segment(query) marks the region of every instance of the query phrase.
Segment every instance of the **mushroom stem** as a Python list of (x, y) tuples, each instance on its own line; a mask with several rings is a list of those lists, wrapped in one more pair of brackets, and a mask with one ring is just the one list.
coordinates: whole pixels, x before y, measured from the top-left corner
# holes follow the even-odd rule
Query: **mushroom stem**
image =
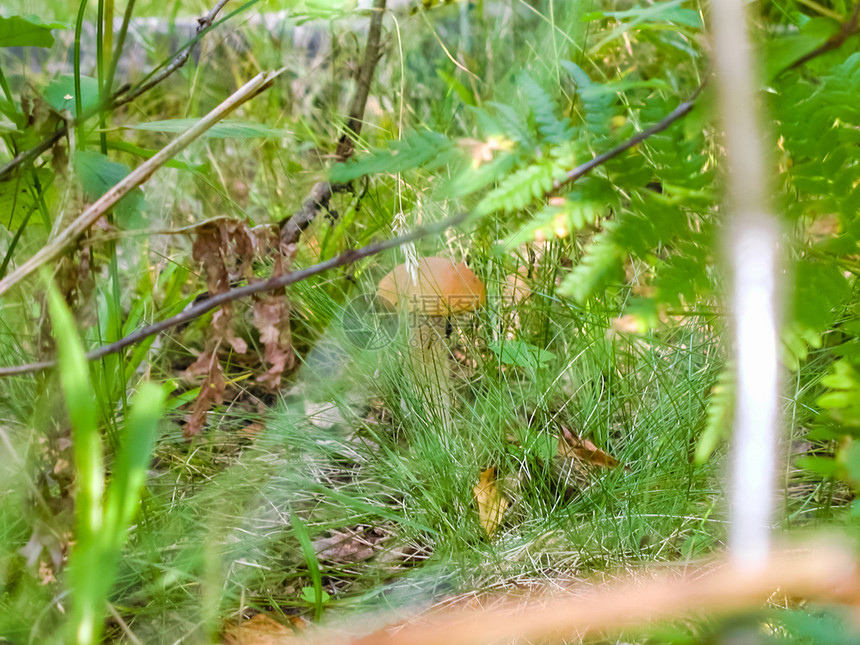
[(423, 404), (424, 409), (431, 418), (439, 418), (446, 429), (452, 429), (450, 368), (448, 364), (448, 353), (445, 344), (445, 334), (446, 318), (437, 316), (427, 317), (414, 327), (410, 340), (409, 360), (415, 385)]
[(432, 416), (435, 411), (446, 429), (453, 429), (450, 413), (451, 405), (451, 392), (448, 354), (445, 344), (445, 331), (448, 317), (454, 314), (474, 311), (484, 304), (486, 295), (484, 286), (478, 278), (465, 264), (439, 257), (419, 258), (414, 271), (405, 264), (398, 265), (380, 281), (376, 294), (387, 308), (409, 313), (413, 318), (408, 361), (416, 387), (424, 403), (423, 408)]

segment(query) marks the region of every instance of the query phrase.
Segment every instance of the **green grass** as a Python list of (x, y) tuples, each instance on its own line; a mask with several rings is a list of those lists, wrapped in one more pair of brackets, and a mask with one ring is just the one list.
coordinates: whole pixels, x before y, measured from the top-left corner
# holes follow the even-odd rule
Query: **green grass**
[[(454, 323), (450, 340), (454, 399), (448, 428), (441, 410), (424, 404), (427, 387), (408, 372), (406, 329), (389, 345), (371, 352), (351, 345), (340, 324), (346, 302), (367, 292), (404, 256), (395, 252), (291, 287), (293, 342), (302, 364), (275, 395), (256, 385), (254, 368), (233, 355), (225, 367), (232, 388), (226, 404), (213, 411), (205, 433), (188, 442), (180, 426), (200, 382), (182, 376), (203, 344), (210, 316), (144, 346), (87, 368), (0, 380), (0, 455), (0, 516), (0, 642), (61, 643), (83, 606), (96, 623), (107, 607), (107, 639), (153, 643), (216, 642), (225, 620), (259, 611), (340, 619), (362, 612), (423, 607), (451, 596), (554, 583), (661, 562), (685, 562), (711, 554), (725, 538), (722, 443), (703, 465), (693, 461), (710, 394), (727, 356), (719, 315), (675, 317), (642, 335), (613, 333), (613, 321), (630, 295), (620, 287), (582, 307), (555, 293), (566, 263), (581, 254), (581, 239), (553, 240), (538, 250), (528, 297), (514, 306), (505, 284), (529, 254), (496, 252), (495, 242), (515, 230), (517, 222), (502, 222), (418, 245), (418, 252), (466, 259), (487, 285), (489, 306)], [(109, 123), (197, 117), (224, 97), (231, 82), (285, 64), (289, 70), (267, 93), (243, 107), (242, 119), (291, 130), (291, 138), (202, 140), (180, 160), (195, 170), (163, 170), (147, 185), (147, 227), (176, 227), (226, 214), (261, 226), (294, 212), (312, 183), (323, 176), (345, 108), (361, 40), (336, 23), (333, 50), (310, 60), (267, 34), (246, 30), (247, 53), (215, 41), (211, 50)], [(379, 72), (360, 149), (398, 136), (401, 106), (406, 123), (448, 128), (453, 136), (470, 136), (464, 96), (503, 101), (525, 65), (539, 81), (554, 78), (565, 56), (613, 78), (623, 73), (619, 62), (590, 60), (577, 45), (593, 26), (580, 21), (582, 7), (537, 11), (513, 1), (509, 13), (473, 15), (471, 47), (449, 36), (460, 17), (458, 6), (401, 21)], [(179, 311), (203, 288), (188, 236), (126, 236), (113, 247), (97, 246), (90, 275), (96, 287), (72, 305), (86, 347)], [(418, 172), (359, 184), (357, 193), (336, 195), (337, 220), (321, 218), (313, 228), (324, 258), (392, 234), (397, 212), (433, 219), (472, 204), (438, 200), (437, 185)], [(52, 352), (51, 334), (72, 334), (71, 317), (52, 329), (45, 293), (38, 287), (0, 302), (0, 363), (13, 364)], [(795, 472), (789, 451), (785, 459), (786, 503), (780, 521), (791, 529), (834, 520), (846, 496), (833, 481)], [(785, 404), (794, 440), (817, 415), (814, 403), (833, 355), (827, 347), (812, 354), (788, 389)], [(618, 458), (623, 466), (574, 477), (554, 449), (564, 427)], [(493, 466), (510, 507), (491, 539), (481, 527), (472, 491), (482, 470)], [(137, 432), (152, 431), (158, 405), (148, 380), (170, 392), (150, 461), (148, 445), (123, 453)], [(371, 557), (333, 556), (319, 545), (338, 534), (357, 535), (373, 547)], [(502, 363), (505, 344), (521, 341), (553, 353), (528, 367)], [(88, 493), (93, 508), (112, 516), (112, 539), (100, 543), (95, 525), (80, 524)], [(165, 134), (110, 130), (108, 136), (152, 151), (164, 145)], [(139, 3), (137, 15), (203, 12), (205, 5)], [(482, 74), (479, 82), (458, 71), (438, 46), (441, 38)], [(41, 246), (48, 231), (32, 222), (24, 232), (15, 259)], [(103, 449), (109, 493), (103, 506), (97, 473), (80, 459), (97, 460)], [(54, 217), (77, 207), (61, 190), (46, 193)], [(70, 573), (66, 563), (82, 554), (114, 560)], [(129, 508), (145, 470), (139, 513), (132, 523)], [(112, 158), (136, 166), (140, 156), (118, 152)], [(238, 329), (260, 351), (247, 319)], [(299, 249), (297, 265), (311, 264), (307, 249)], [(134, 406), (140, 389), (149, 418)], [(153, 66), (168, 54), (152, 46)], [(88, 419), (75, 418), (89, 396)], [(17, 3), (48, 14), (47, 4)]]

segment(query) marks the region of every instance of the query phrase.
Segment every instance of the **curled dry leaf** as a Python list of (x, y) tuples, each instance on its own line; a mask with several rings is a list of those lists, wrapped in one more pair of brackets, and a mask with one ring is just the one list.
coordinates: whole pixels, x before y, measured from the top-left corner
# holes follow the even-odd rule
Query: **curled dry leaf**
[(258, 298), (253, 304), (253, 322), (260, 335), (260, 341), (265, 349), (265, 360), (269, 367), (257, 380), (272, 391), (277, 390), (280, 384), (283, 373), (295, 366), (295, 355), (292, 348), (289, 321), (289, 304), (284, 294)]
[(210, 350), (204, 351), (192, 365), (186, 370), (186, 374), (190, 376), (202, 373), (206, 375), (193, 405), (191, 413), (186, 417), (186, 421), (182, 431), (185, 439), (199, 434), (205, 424), (208, 412), (210, 408), (223, 402), (226, 387), (226, 383), (221, 365), (215, 354), (217, 345)]
[(227, 626), (224, 634), (223, 645), (289, 645), (302, 642), (291, 627), (285, 626), (264, 614), (257, 614), (249, 620)]
[(478, 508), (479, 520), (487, 535), (491, 537), (501, 523), (504, 514), (509, 504), (508, 500), (502, 495), (496, 484), (496, 474), (494, 466), (480, 472), (479, 483), (473, 487), (473, 492)]
[(589, 440), (581, 438), (566, 428), (563, 428), (558, 440), (558, 452), (559, 456), (567, 458), (574, 459), (589, 465), (605, 468), (612, 468), (616, 467), (620, 464), (619, 460), (597, 447), (594, 443)]
[[(206, 285), (211, 296), (227, 291), (230, 286), (231, 275), (250, 277), (255, 245), (254, 236), (243, 221), (220, 219), (198, 228), (192, 251), (194, 259), (202, 264), (206, 273)], [(213, 315), (209, 336), (204, 350), (197, 359), (186, 371), (187, 376), (205, 375), (200, 391), (183, 428), (183, 435), (188, 438), (199, 434), (205, 424), (209, 408), (223, 402), (226, 385), (223, 370), (217, 356), (217, 350), (223, 341), (227, 343), (237, 352), (244, 354), (247, 350), (247, 343), (235, 335), (232, 328), (233, 314), (233, 303), (225, 303)]]
[[(265, 360), (269, 367), (266, 372), (256, 379), (271, 391), (277, 390), (280, 385), (282, 374), (295, 366), (296, 358), (292, 345), (290, 323), (290, 305), (284, 290), (272, 294), (258, 296), (255, 300), (253, 308), (253, 321), (260, 334), (260, 340), (265, 349)], [(280, 253), (276, 255), (271, 277), (277, 277), (284, 274), (286, 264), (292, 261), (296, 253), (296, 244), (280, 244)], [(274, 241), (279, 244), (279, 236)]]

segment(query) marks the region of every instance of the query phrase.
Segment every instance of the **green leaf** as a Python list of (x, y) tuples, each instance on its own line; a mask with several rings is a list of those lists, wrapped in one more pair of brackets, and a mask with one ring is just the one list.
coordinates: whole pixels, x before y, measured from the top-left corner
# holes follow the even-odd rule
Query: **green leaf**
[(0, 16), (0, 47), (32, 46), (48, 48), (54, 45), (54, 37), (51, 32), (55, 29), (63, 29), (67, 26), (61, 22), (43, 23), (37, 16), (20, 16), (16, 15), (8, 18)]
[(547, 350), (540, 348), (525, 341), (519, 340), (508, 340), (501, 343), (494, 343), (489, 345), (489, 349), (495, 353), (503, 364), (535, 369), (544, 365), (555, 358), (555, 354)]
[[(324, 601), (324, 597), (328, 595), (322, 588), (322, 581), (319, 563), (316, 553), (305, 525), (294, 511), (291, 515), (291, 524), (295, 535), (298, 540), (307, 565), (309, 574), (313, 583), (313, 587), (310, 587), (312, 593), (308, 601), (314, 605), (315, 611), (315, 618), (317, 621), (321, 617)], [(305, 593), (303, 589), (303, 598)]]
[(767, 43), (766, 50), (767, 59), (766, 66), (766, 77), (770, 79), (802, 57), (819, 47), (838, 32), (840, 28), (839, 24), (833, 20), (819, 17), (811, 19), (800, 29), (799, 33), (792, 33), (781, 37), (775, 38)]
[[(75, 97), (75, 88), (74, 77), (70, 75), (63, 75), (50, 82), (41, 93), (46, 102), (59, 112), (67, 109), (73, 117), (77, 117)], [(86, 76), (81, 76), (81, 105), (84, 112), (98, 104), (99, 97), (98, 79)]]
[(796, 459), (796, 465), (800, 468), (810, 471), (824, 477), (828, 477), (835, 476), (838, 470), (838, 465), (835, 459), (828, 457), (821, 457), (809, 456)]
[[(91, 151), (79, 150), (74, 155), (75, 168), (87, 199), (94, 200), (100, 197), (129, 173), (129, 169), (123, 164), (111, 161), (103, 154)], [(141, 188), (136, 188), (120, 200), (113, 209), (116, 216), (117, 224), (122, 228), (141, 228), (144, 224), (142, 212), (145, 201)]]
[(128, 529), (132, 522), (137, 511), (140, 499), (140, 491), (144, 483), (147, 469), (151, 460), (157, 434), (157, 426), (163, 410), (166, 394), (164, 389), (151, 383), (144, 383), (134, 398), (128, 420), (123, 430), (119, 452), (116, 459), (110, 486), (107, 492), (104, 520), (105, 532), (105, 549), (118, 551), (125, 541)]
[[(312, 604), (316, 604), (317, 600), (316, 591), (314, 587), (310, 586), (302, 587), (301, 598), (306, 602)], [(329, 601), (331, 597), (325, 590), (322, 590), (321, 601), (323, 604)]]
[(625, 251), (614, 241), (613, 236), (617, 222), (607, 222), (604, 227), (604, 231), (598, 233), (588, 247), (582, 260), (560, 284), (558, 290), (559, 295), (572, 297), (578, 302), (582, 303), (590, 297), (614, 281), (623, 279), (622, 263), (626, 256)]
[(700, 436), (696, 447), (694, 461), (697, 465), (705, 463), (720, 442), (730, 435), (735, 397), (735, 367), (729, 363), (720, 373), (710, 395), (707, 406), (707, 418), (705, 428)]
[[(107, 147), (111, 150), (117, 150), (125, 153), (143, 158), (148, 159), (157, 154), (157, 150), (145, 148), (136, 145), (125, 141), (107, 141)], [(163, 165), (166, 167), (179, 169), (191, 172), (200, 172), (206, 167), (206, 163), (192, 165), (176, 159), (170, 159)]]
[[(201, 136), (218, 139), (229, 138), (246, 139), (259, 138), (288, 138), (293, 136), (292, 131), (274, 128), (263, 124), (234, 119), (225, 119), (215, 125)], [(182, 133), (188, 130), (198, 123), (200, 119), (185, 118), (156, 121), (131, 125), (123, 125), (124, 129), (147, 131), (163, 133)]]
[(69, 577), (72, 594), (72, 612), (69, 628), (74, 634), (70, 641), (88, 644), (96, 642), (102, 623), (101, 617), (109, 584), (101, 572), (101, 553), (96, 544), (102, 534), (103, 520), (104, 461), (98, 426), (99, 413), (82, 344), (73, 318), (63, 298), (52, 281), (48, 283), (49, 309), (58, 352), (58, 372), (72, 428), (76, 482), (75, 509), (75, 544), (69, 557)]
[(78, 517), (78, 530), (86, 537), (93, 537), (101, 529), (102, 521), (100, 502), (103, 488), (103, 467), (101, 443), (98, 433), (98, 410), (90, 380), (90, 375), (82, 344), (73, 318), (63, 298), (52, 282), (49, 286), (49, 304), (54, 336), (57, 344), (60, 382), (63, 390), (74, 437), (76, 470), (78, 474), (78, 492), (75, 506)]
[[(16, 177), (10, 180), (0, 183), (0, 226), (14, 232), (38, 209), (35, 184), (32, 174), (28, 173), (22, 177)], [(49, 188), (53, 181), (54, 174), (45, 167), (36, 171), (37, 178), (43, 192)]]

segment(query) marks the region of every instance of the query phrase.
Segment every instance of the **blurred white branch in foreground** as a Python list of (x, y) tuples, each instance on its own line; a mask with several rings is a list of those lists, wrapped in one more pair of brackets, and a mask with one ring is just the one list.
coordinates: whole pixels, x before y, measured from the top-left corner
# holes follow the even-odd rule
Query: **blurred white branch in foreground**
[(779, 377), (778, 353), (779, 309), (778, 296), (778, 254), (779, 224), (768, 210), (768, 184), (762, 149), (762, 137), (756, 95), (755, 65), (749, 40), (743, 0), (713, 0), (710, 4), (713, 34), (715, 67), (719, 83), (721, 112), (729, 163), (727, 199), (728, 256), (731, 279), (731, 308), (737, 372), (729, 510), (730, 514), (729, 545), (734, 563), (745, 568), (764, 568), (770, 547), (770, 534), (775, 496), (775, 471), (777, 452)]

